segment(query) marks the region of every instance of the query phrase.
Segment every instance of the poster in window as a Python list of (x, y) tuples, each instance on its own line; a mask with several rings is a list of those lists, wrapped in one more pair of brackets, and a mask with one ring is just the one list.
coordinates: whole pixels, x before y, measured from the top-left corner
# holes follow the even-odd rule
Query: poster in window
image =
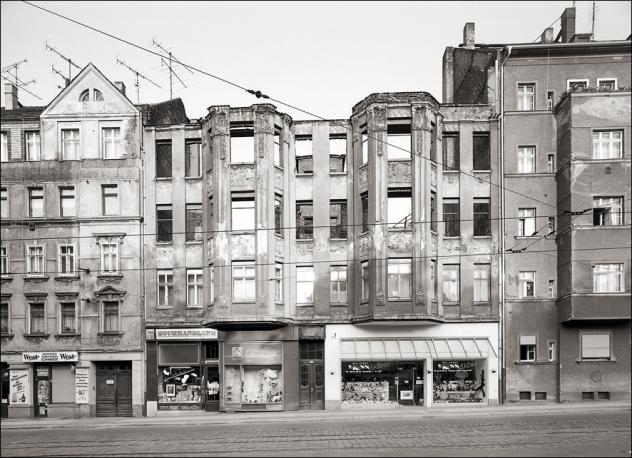
[(30, 403), (30, 396), (31, 388), (29, 384), (28, 373), (28, 369), (14, 369), (10, 371), (10, 403), (14, 405), (24, 405)]
[(75, 373), (76, 395), (76, 404), (89, 404), (89, 368), (76, 368)]
[(166, 384), (165, 390), (166, 394), (166, 396), (176, 396), (176, 393), (175, 384)]

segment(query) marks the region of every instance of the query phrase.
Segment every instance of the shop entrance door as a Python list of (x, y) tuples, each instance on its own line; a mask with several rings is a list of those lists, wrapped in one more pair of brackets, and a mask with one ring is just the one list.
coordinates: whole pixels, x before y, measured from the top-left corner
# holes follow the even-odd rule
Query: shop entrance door
[(220, 389), (219, 366), (216, 364), (208, 365), (206, 367), (206, 390), (205, 411), (219, 411), (219, 397)]
[(115, 416), (132, 417), (132, 373), (131, 362), (105, 362), (96, 364), (96, 416)]
[(400, 405), (423, 405), (423, 362), (400, 362), (398, 365), (398, 400)]
[(1, 379), (0, 392), (1, 396), (0, 413), (0, 418), (8, 418), (9, 389), (10, 384), (9, 379), (9, 368), (8, 364), (2, 363), (1, 366)]
[(299, 409), (304, 410), (324, 410), (324, 342), (319, 340), (305, 340), (299, 342)]
[(34, 396), (35, 402), (35, 417), (47, 417), (47, 407), (50, 402), (51, 404), (51, 365), (36, 365), (34, 368), (35, 382), (34, 386), (35, 390)]
[(299, 408), (302, 410), (320, 410), (324, 409), (324, 379), (323, 375), (324, 369), (324, 365), (320, 363), (301, 362), (299, 365), (300, 369), (300, 381)]

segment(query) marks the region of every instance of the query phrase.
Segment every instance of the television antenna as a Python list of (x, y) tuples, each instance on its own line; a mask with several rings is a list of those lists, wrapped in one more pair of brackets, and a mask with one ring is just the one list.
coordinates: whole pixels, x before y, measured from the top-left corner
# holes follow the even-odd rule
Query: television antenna
[(45, 45), (45, 49), (53, 52), (59, 56), (59, 57), (68, 62), (68, 83), (72, 78), (71, 72), (73, 65), (76, 69), (81, 70), (81, 67), (80, 67), (74, 62), (69, 58), (65, 56), (51, 46), (46, 42)]
[[(26, 82), (21, 80), (18, 76), (18, 69), (21, 64), (27, 62), (27, 59), (22, 59), (21, 61), (11, 64), (2, 68), (1, 70), (3, 74), (2, 77), (5, 80), (11, 82), (15, 85), (17, 89), (21, 89), (35, 97), (39, 100), (42, 100), (39, 96), (29, 90), (25, 88), (29, 84), (38, 82), (34, 79)], [(13, 74), (9, 73), (13, 68)]]
[(148, 81), (154, 85), (159, 88), (162, 88), (159, 85), (133, 68), (123, 61), (117, 59), (117, 63), (125, 67), (135, 74), (136, 78), (135, 84), (137, 95), (137, 103), (140, 103), (139, 90), (139, 77), (144, 79)]
[[(172, 52), (166, 49), (160, 44), (153, 39), (152, 38), (153, 45), (159, 48), (164, 52), (168, 54), (168, 62), (163, 58), (161, 56), (161, 64), (167, 66), (169, 70), (170, 97), (170, 99), (173, 99), (173, 76), (175, 76), (185, 88), (187, 87), (183, 81), (173, 69), (173, 61), (174, 57)], [(185, 67), (189, 72), (193, 74), (193, 72), (187, 67)]]
[[(64, 87), (67, 87), (69, 83), (70, 80), (54, 67), (54, 65), (51, 65), (52, 71), (52, 73), (54, 73), (61, 77), (64, 81)], [(61, 89), (64, 89), (60, 86), (57, 86)]]

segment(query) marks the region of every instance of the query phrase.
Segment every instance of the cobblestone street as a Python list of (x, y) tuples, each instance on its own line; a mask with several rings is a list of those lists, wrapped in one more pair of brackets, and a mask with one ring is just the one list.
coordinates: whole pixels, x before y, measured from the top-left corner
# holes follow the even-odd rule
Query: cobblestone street
[(194, 425), (158, 424), (144, 426), (124, 425), (89, 425), (77, 427), (56, 427), (14, 429), (2, 428), (2, 456), (235, 456), (512, 456), (630, 456), (630, 410), (608, 412), (586, 413), (561, 413), (537, 415), (489, 415), (462, 416), (457, 414), (440, 417), (426, 415), (415, 418), (371, 418), (348, 420), (320, 418), (316, 421), (299, 417), (295, 422), (260, 421), (249, 423), (201, 423)]

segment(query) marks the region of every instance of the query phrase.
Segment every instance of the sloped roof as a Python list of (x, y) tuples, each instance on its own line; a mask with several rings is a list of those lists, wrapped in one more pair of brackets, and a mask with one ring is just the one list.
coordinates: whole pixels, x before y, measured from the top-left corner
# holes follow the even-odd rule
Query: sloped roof
[(186, 115), (185, 106), (180, 98), (170, 100), (154, 104), (148, 104), (136, 106), (141, 110), (143, 117), (143, 122), (145, 126), (153, 126), (176, 125), (188, 124), (189, 120)]
[(44, 106), (20, 106), (18, 109), (7, 110), (3, 107), (1, 108), (0, 113), (0, 118), (1, 122), (21, 121), (30, 120), (37, 120), (46, 107)]

